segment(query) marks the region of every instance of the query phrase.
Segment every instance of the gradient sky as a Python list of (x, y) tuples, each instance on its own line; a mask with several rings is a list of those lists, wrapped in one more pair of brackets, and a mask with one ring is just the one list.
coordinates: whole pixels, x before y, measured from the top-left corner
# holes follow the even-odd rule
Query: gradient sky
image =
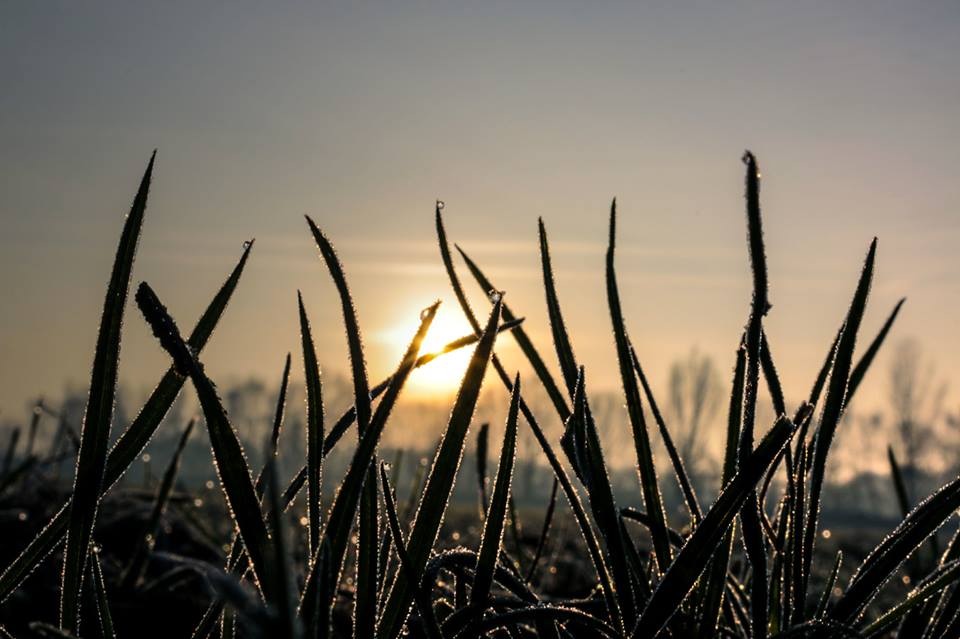
[[(286, 350), (297, 351), (296, 289), (305, 293), (325, 371), (344, 370), (347, 360), (335, 294), (302, 219), (308, 212), (336, 243), (353, 286), (374, 378), (386, 373), (399, 358), (398, 338), (424, 305), (441, 296), (449, 326), (460, 322), (434, 246), (433, 200), (445, 200), (448, 230), (493, 276), (546, 354), (552, 356), (540, 282), (535, 219), (543, 215), (552, 238), (560, 293), (577, 351), (597, 388), (616, 387), (615, 357), (603, 290), (605, 235), (610, 198), (617, 195), (620, 209), (618, 264), (629, 330), (658, 387), (664, 387), (668, 363), (695, 345), (716, 358), (726, 378), (751, 297), (743, 215), (741, 151), (750, 147), (759, 157), (773, 305), (767, 326), (789, 398), (804, 396), (844, 313), (870, 239), (880, 237), (876, 279), (864, 328), (871, 337), (900, 295), (909, 297), (894, 337), (917, 336), (945, 378), (960, 380), (960, 256), (960, 80), (960, 4), (949, 2), (588, 3), (341, 3), (129, 3), (5, 2), (0, 5), (0, 409), (2, 418), (20, 417), (27, 397), (86, 385), (104, 290), (122, 222), (151, 149), (160, 151), (134, 278), (151, 282), (185, 329), (191, 325), (238, 258), (244, 239), (258, 238), (247, 273), (203, 360), (220, 384), (252, 375), (276, 379)], [(121, 380), (132, 388), (150, 388), (167, 363), (133, 308), (124, 333)], [(862, 390), (864, 402), (883, 406), (885, 357)], [(512, 346), (504, 346), (508, 361), (520, 365)]]

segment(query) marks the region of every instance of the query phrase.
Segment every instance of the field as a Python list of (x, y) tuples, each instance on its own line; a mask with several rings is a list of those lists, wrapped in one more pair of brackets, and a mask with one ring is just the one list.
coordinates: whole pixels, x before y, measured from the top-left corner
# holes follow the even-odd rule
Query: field
[[(436, 231), (442, 265), (473, 332), (435, 352), (420, 352), (438, 307), (426, 307), (393, 374), (379, 383), (367, 376), (362, 338), (347, 278), (332, 241), (308, 216), (303, 240), (313, 242), (338, 292), (350, 358), (352, 406), (341, 414), (327, 411), (310, 320), (302, 302), (299, 311), (306, 388), (304, 440), (282, 447), (286, 413), (304, 409), (286, 400), (292, 358), (287, 358), (269, 438), (244, 445), (204, 364), (204, 351), (256, 247), (252, 241), (191, 332), (149, 285), (130, 281), (154, 167), (152, 157), (124, 225), (107, 289), (82, 425), (73, 431), (64, 420), (48, 451), (33, 445), (44, 406), (10, 441), (0, 479), (1, 532), (0, 621), (7, 636), (86, 637), (444, 637), (960, 637), (960, 540), (954, 515), (960, 504), (960, 477), (911, 504), (897, 460), (890, 452), (890, 488), (897, 493), (900, 517), (826, 527), (825, 476), (829, 455), (846, 410), (894, 324), (901, 304), (892, 309), (878, 335), (860, 335), (874, 273), (877, 240), (870, 243), (845, 317), (804, 402), (789, 412), (764, 329), (769, 299), (757, 160), (744, 154), (747, 246), (754, 287), (734, 365), (719, 492), (707, 498), (687, 471), (629, 335), (616, 273), (616, 201), (610, 207), (606, 294), (632, 450), (636, 491), (624, 492), (606, 460), (585, 374), (564, 323), (545, 224), (540, 221), (540, 259), (553, 344), (541, 352), (527, 335), (520, 310), (541, 300), (509, 299), (462, 250), (469, 277), (487, 293), (490, 308), (470, 308), (437, 202)], [(461, 348), (472, 352), (440, 442), (424, 466), (380, 445), (411, 371)], [(116, 423), (115, 406), (122, 325), (145, 320), (170, 360), (170, 367), (131, 423)], [(203, 419), (187, 423), (150, 483), (119, 482), (138, 461), (185, 385), (197, 396)], [(518, 439), (530, 435), (551, 486), (543, 500), (515, 500)], [(215, 473), (203, 491), (178, 488), (180, 460), (191, 436), (208, 442)], [(502, 385), (508, 393), (502, 441), (490, 442), (488, 427), (474, 419), (481, 388)], [(536, 374), (523, 380), (497, 357), (495, 345), (513, 338)], [(550, 415), (537, 414), (527, 398), (533, 385), (548, 397)], [(563, 422), (563, 437), (550, 437), (541, 426), (547, 418)], [(759, 423), (760, 405), (769, 401), (774, 423)], [(666, 485), (679, 486), (678, 500), (665, 499)], [(123, 317), (130, 296), (141, 315)], [(666, 450), (666, 463), (653, 454), (659, 444)]]

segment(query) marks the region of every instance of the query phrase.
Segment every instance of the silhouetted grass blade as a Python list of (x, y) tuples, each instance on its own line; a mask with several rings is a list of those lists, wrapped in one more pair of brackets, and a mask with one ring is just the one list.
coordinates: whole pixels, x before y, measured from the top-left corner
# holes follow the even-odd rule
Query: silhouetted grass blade
[(677, 610), (705, 567), (708, 560), (722, 540), (737, 513), (748, 498), (778, 452), (788, 442), (794, 431), (794, 423), (786, 417), (781, 417), (748, 457), (742, 460), (738, 471), (723, 490), (712, 507), (706, 512), (701, 523), (691, 534), (673, 562), (667, 569), (632, 632), (632, 637), (655, 637)]
[(499, 557), (506, 517), (507, 502), (511, 486), (516, 449), (517, 427), (520, 387), (520, 379), (518, 374), (514, 382), (496, 479), (489, 507), (486, 514), (470, 597), (470, 605), (479, 612), (485, 608), (493, 581), (494, 571)]
[(83, 420), (80, 449), (77, 460), (63, 568), (60, 604), (60, 627), (76, 635), (79, 628), (79, 606), (82, 584), (101, 493), (104, 484), (106, 461), (111, 430), (118, 370), (123, 316), (128, 294), (130, 278), (147, 202), (155, 157), (155, 151), (149, 162), (124, 225), (106, 294), (95, 353), (88, 399)]
[[(312, 559), (311, 565), (300, 601), (300, 613), (307, 628), (320, 633), (326, 628), (320, 620), (328, 618), (334, 592), (344, 561), (348, 540), (369, 468), (374, 460), (377, 444), (398, 396), (414, 364), (422, 342), (435, 316), (439, 301), (422, 311), (420, 325), (374, 414), (368, 430), (361, 436), (347, 472), (335, 497), (318, 551)], [(329, 591), (318, 590), (324, 578)], [(319, 560), (324, 556), (323, 565)]]
[(414, 591), (413, 596), (424, 628), (429, 639), (441, 639), (442, 635), (435, 619), (431, 602), (418, 582), (411, 563), (403, 537), (395, 504), (394, 493), (387, 474), (385, 464), (381, 461), (380, 468), (380, 474), (388, 522), (394, 541), (400, 563), (400, 569), (406, 573), (408, 581), (412, 586)]
[[(470, 360), (459, 391), (415, 517), (408, 543), (408, 550), (414, 574), (420, 574), (424, 569), (437, 536), (462, 456), (465, 438), (474, 410), (486, 369), (492, 353), (503, 302), (498, 295), (482, 336)], [(409, 589), (416, 584), (409, 584), (401, 571), (394, 582), (378, 627), (378, 637), (392, 639), (398, 635), (406, 618), (412, 597)]]
[(611, 205), (609, 232), (609, 241), (606, 259), (606, 281), (608, 302), (616, 345), (619, 369), (636, 450), (641, 487), (645, 506), (654, 523), (651, 534), (659, 571), (663, 571), (672, 559), (667, 532), (668, 526), (665, 514), (647, 428), (643, 412), (642, 402), (634, 373), (630, 350), (630, 344), (623, 318), (614, 264), (616, 220), (616, 200)]
[(308, 224), (337, 289), (340, 298), (345, 326), (347, 334), (355, 399), (358, 427), (361, 433), (365, 430), (371, 419), (371, 401), (360, 331), (355, 308), (351, 297), (340, 261), (331, 243), (315, 224), (310, 217), (306, 216)]
[(308, 545), (309, 554), (311, 557), (318, 547), (321, 528), (321, 495), (322, 453), (324, 422), (321, 377), (310, 326), (300, 293), (298, 291), (298, 306), (306, 386), (306, 405), (307, 411), (306, 432), (308, 523), (309, 528)]
[(203, 411), (214, 456), (216, 469), (229, 507), (250, 560), (255, 582), (262, 586), (259, 579), (265, 575), (269, 544), (269, 537), (248, 465), (241, 445), (212, 383), (181, 336), (174, 322), (147, 283), (141, 283), (136, 296), (138, 306), (161, 344), (171, 356), (177, 369), (191, 378)]
[(856, 391), (895, 321), (906, 298), (902, 298), (898, 302), (874, 339), (863, 354), (851, 372), (848, 383), (847, 392), (846, 403), (848, 403)]
[(116, 639), (116, 633), (114, 627), (113, 620), (105, 584), (98, 552), (94, 548), (91, 552), (89, 564), (90, 576), (94, 590), (96, 610), (98, 615), (98, 620), (100, 635), (103, 639)]
[[(701, 614), (699, 624), (699, 637), (705, 639), (715, 635), (724, 594), (724, 587), (732, 546), (733, 536), (732, 530), (727, 532), (710, 562), (702, 596)], [(726, 442), (721, 481), (721, 490), (725, 488), (736, 472), (743, 401), (743, 390), (746, 360), (746, 350), (742, 342), (737, 351), (729, 405)]]
[(693, 485), (688, 476), (682, 460), (666, 425), (633, 346), (630, 345), (630, 353), (634, 368), (646, 396), (669, 458), (682, 493), (693, 524), (696, 525), (702, 517), (701, 509)]
[[(843, 330), (838, 342), (830, 375), (826, 399), (814, 442), (809, 489), (808, 510), (805, 526), (803, 545), (804, 576), (809, 574), (818, 522), (821, 496), (828, 452), (837, 426), (845, 405), (849, 374), (858, 331), (865, 309), (872, 279), (876, 250), (876, 238), (871, 243), (855, 293), (844, 324)], [(799, 596), (801, 601), (805, 600), (808, 581), (806, 577)]]

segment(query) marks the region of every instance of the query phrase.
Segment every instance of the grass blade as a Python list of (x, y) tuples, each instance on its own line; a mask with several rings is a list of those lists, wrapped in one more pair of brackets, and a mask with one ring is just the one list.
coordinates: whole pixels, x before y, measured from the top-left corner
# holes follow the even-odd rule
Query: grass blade
[(88, 397), (81, 433), (81, 444), (77, 460), (62, 577), (60, 604), (60, 628), (78, 634), (81, 590), (101, 493), (104, 485), (106, 461), (111, 430), (119, 362), (123, 316), (129, 290), (130, 278), (146, 207), (155, 158), (155, 151), (150, 160), (124, 225), (109, 283), (100, 323)]
[(518, 374), (514, 381), (497, 475), (489, 507), (486, 514), (470, 596), (470, 606), (480, 613), (486, 607), (502, 542), (506, 515), (508, 497), (510, 493), (515, 458), (520, 386), (520, 379)]
[(116, 639), (116, 631), (115, 633), (110, 607), (98, 552), (95, 549), (91, 551), (90, 566), (90, 576), (94, 589), (96, 609), (98, 614), (100, 636), (106, 639)]
[(205, 418), (218, 476), (233, 518), (250, 559), (254, 582), (262, 587), (260, 580), (267, 572), (269, 536), (243, 449), (218, 396), (215, 386), (203, 371), (202, 366), (181, 337), (175, 323), (148, 284), (141, 282), (136, 295), (138, 306), (164, 349), (168, 352), (178, 370), (190, 376), (198, 396)]
[(702, 512), (693, 486), (688, 476), (683, 463), (659, 409), (652, 391), (642, 368), (638, 357), (633, 346), (631, 344), (630, 353), (634, 370), (640, 381), (666, 449), (692, 521), (692, 525), (697, 525), (702, 517)]
[[(745, 460), (753, 450), (754, 430), (762, 346), (762, 321), (769, 309), (767, 268), (763, 237), (759, 198), (759, 168), (752, 153), (748, 151), (742, 156), (746, 167), (746, 199), (749, 252), (753, 282), (753, 291), (751, 309), (746, 331), (747, 365), (745, 377), (743, 415), (738, 460)], [(757, 639), (764, 639), (767, 633), (768, 575), (763, 530), (761, 525), (762, 508), (755, 490), (748, 499), (741, 514), (745, 550), (752, 569), (751, 590), (751, 635)]]
[(616, 218), (616, 200), (611, 205), (609, 232), (609, 242), (606, 259), (606, 281), (608, 302), (616, 345), (619, 369), (636, 450), (640, 482), (645, 506), (654, 523), (651, 534), (659, 572), (665, 570), (672, 558), (667, 530), (668, 526), (649, 439), (649, 435), (643, 412), (642, 402), (633, 369), (630, 354), (630, 344), (623, 318), (614, 264)]
[(483, 423), (478, 430), (476, 449), (476, 467), (478, 483), (478, 489), (480, 502), (481, 516), (485, 518), (488, 507), (487, 488), (487, 473), (486, 469), (487, 465), (489, 423)]
[[(827, 456), (837, 426), (845, 405), (849, 374), (858, 331), (865, 309), (872, 279), (876, 250), (876, 238), (871, 243), (855, 293), (837, 347), (830, 375), (825, 403), (815, 438), (811, 465), (808, 506), (803, 543), (804, 576), (809, 574), (816, 534)], [(808, 578), (804, 577), (803, 589), (799, 592), (799, 602), (806, 600)], [(801, 606), (800, 615), (804, 614)]]
[(843, 557), (842, 551), (838, 551), (836, 557), (834, 565), (825, 584), (823, 591), (814, 616), (815, 619), (820, 619), (825, 616), (830, 599), (837, 580)]
[(380, 539), (377, 478), (372, 463), (363, 489), (360, 507), (357, 553), (356, 596), (354, 611), (354, 639), (362, 639), (374, 636), (376, 627), (378, 596), (379, 571), (378, 564), (378, 547)]
[(876, 336), (855, 366), (851, 372), (850, 377), (848, 382), (846, 403), (848, 403), (856, 391), (884, 341), (898, 315), (901, 308), (907, 298), (902, 298), (898, 302)]
[(779, 450), (788, 442), (794, 431), (794, 424), (787, 417), (781, 417), (748, 457), (742, 461), (737, 472), (705, 515), (700, 525), (693, 531), (674, 561), (668, 568), (630, 635), (635, 638), (655, 637), (678, 609), (723, 538), (737, 513), (746, 501)]
[[(462, 456), (464, 442), (497, 334), (496, 328), (501, 314), (502, 301), (497, 294), (492, 312), (466, 370), (444, 435), (436, 455), (413, 523), (408, 545), (408, 549), (414, 574), (419, 576), (423, 572), (439, 530)], [(411, 600), (410, 588), (416, 586), (407, 582), (405, 575), (401, 571), (394, 582), (378, 628), (377, 637), (392, 639), (398, 635), (406, 618)]]
[(337, 289), (340, 298), (348, 342), (355, 399), (356, 418), (360, 434), (364, 432), (371, 419), (371, 402), (361, 338), (356, 312), (346, 281), (340, 261), (331, 243), (315, 224), (310, 217), (306, 216), (308, 224)]
[(297, 599), (290, 557), (286, 548), (287, 533), (284, 521), (277, 472), (277, 459), (274, 453), (275, 448), (272, 436), (264, 450), (265, 465), (261, 476), (265, 477), (266, 488), (265, 493), (267, 510), (273, 523), (270, 570), (269, 577), (272, 583), (268, 591), (272, 593), (272, 599), (268, 602), (272, 605), (277, 618), (277, 630), (280, 638), (298, 639), (301, 634), (300, 623), (296, 616), (296, 603)]
[(308, 546), (309, 557), (314, 554), (319, 545), (321, 526), (321, 508), (322, 455), (324, 419), (321, 378), (309, 321), (303, 303), (302, 297), (298, 290), (298, 307), (306, 384), (307, 408), (306, 434), (307, 456), (307, 480), (308, 522), (309, 529)]
[[(370, 423), (370, 427), (361, 437), (347, 472), (335, 497), (318, 551), (312, 559), (311, 565), (300, 601), (300, 613), (307, 628), (314, 630), (312, 636), (327, 631), (322, 620), (328, 617), (330, 607), (343, 565), (349, 536), (361, 497), (363, 486), (374, 458), (378, 442), (390, 413), (403, 386), (412, 369), (422, 342), (435, 316), (439, 301), (421, 312), (421, 322)], [(328, 590), (319, 590), (325, 581)]]
[[(711, 560), (702, 599), (699, 635), (701, 639), (715, 636), (718, 621), (723, 600), (724, 586), (732, 547), (733, 535), (731, 530), (724, 537), (718, 549)], [(721, 482), (721, 490), (725, 488), (736, 472), (743, 402), (743, 391), (746, 361), (746, 349), (742, 343), (737, 351), (728, 416), (726, 444)]]
[(442, 636), (433, 613), (433, 609), (430, 601), (417, 581), (403, 538), (396, 507), (393, 490), (389, 481), (385, 464), (381, 461), (380, 468), (380, 474), (388, 522), (395, 544), (400, 563), (400, 569), (406, 573), (408, 582), (415, 585), (413, 596), (428, 639), (441, 639)]

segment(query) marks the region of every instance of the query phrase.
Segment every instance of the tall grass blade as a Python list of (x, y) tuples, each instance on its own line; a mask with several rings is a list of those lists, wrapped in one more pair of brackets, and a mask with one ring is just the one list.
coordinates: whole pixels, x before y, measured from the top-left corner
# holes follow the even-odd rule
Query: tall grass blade
[(518, 374), (514, 381), (497, 475), (489, 507), (486, 514), (470, 596), (470, 605), (479, 613), (486, 607), (492, 584), (496, 565), (499, 558), (505, 523), (508, 497), (510, 493), (516, 450), (517, 426), (520, 390), (520, 379)]
[(79, 631), (80, 598), (100, 497), (104, 484), (106, 461), (111, 431), (118, 371), (123, 315), (128, 295), (130, 278), (146, 207), (155, 158), (155, 151), (149, 162), (125, 222), (108, 286), (100, 323), (88, 397), (81, 433), (81, 444), (77, 459), (62, 576), (60, 603), (60, 627), (75, 634)]
[[(815, 436), (810, 474), (808, 508), (803, 543), (804, 576), (809, 574), (816, 534), (827, 456), (837, 426), (845, 405), (849, 374), (858, 331), (865, 309), (872, 279), (876, 250), (875, 237), (870, 246), (856, 290), (844, 324), (843, 331), (838, 342), (829, 380), (826, 398), (818, 429)], [(806, 576), (799, 596), (802, 603), (806, 598), (808, 579)]]
[[(732, 547), (733, 535), (731, 530), (725, 536), (710, 562), (703, 592), (699, 625), (699, 638), (704, 639), (715, 636), (718, 621), (723, 600), (724, 586)], [(737, 351), (729, 405), (726, 443), (721, 482), (721, 490), (725, 488), (736, 472), (743, 402), (743, 391), (746, 361), (746, 349), (742, 343)]]
[[(344, 561), (348, 541), (369, 469), (375, 457), (376, 448), (390, 413), (404, 384), (412, 369), (423, 340), (435, 316), (439, 301), (421, 312), (421, 322), (370, 423), (370, 428), (361, 436), (347, 472), (335, 497), (318, 551), (313, 557), (300, 602), (300, 614), (312, 637), (327, 630), (322, 621), (328, 616)], [(320, 590), (322, 583), (326, 583), (327, 590)]]
[[(414, 575), (422, 574), (439, 531), (460, 463), (465, 439), (497, 334), (496, 328), (501, 314), (502, 302), (498, 293), (486, 326), (468, 365), (445, 432), (438, 450), (417, 511), (409, 538), (408, 550)], [(402, 571), (395, 579), (377, 630), (377, 637), (392, 639), (398, 635), (407, 616), (412, 597), (409, 589), (417, 585), (410, 584)]]
[(254, 582), (261, 586), (260, 579), (266, 574), (269, 543), (269, 536), (243, 449), (218, 396), (215, 386), (203, 371), (202, 366), (180, 335), (175, 323), (148, 284), (142, 282), (136, 293), (137, 304), (161, 345), (172, 358), (177, 369), (191, 378), (204, 414), (217, 472), (230, 511), (250, 559)]
[(306, 407), (307, 411), (306, 432), (307, 460), (308, 540), (309, 557), (318, 549), (321, 527), (321, 483), (323, 457), (322, 453), (324, 424), (324, 415), (320, 372), (310, 326), (300, 293), (298, 290), (298, 306), (306, 386)]
[(634, 370), (640, 381), (665, 447), (679, 485), (693, 525), (697, 525), (702, 517), (702, 513), (696, 493), (687, 473), (682, 460), (666, 425), (638, 357), (633, 346), (631, 344), (630, 353)]
[(360, 434), (364, 432), (371, 419), (371, 400), (360, 331), (355, 308), (351, 297), (340, 261), (331, 243), (315, 224), (310, 217), (306, 216), (307, 222), (337, 289), (340, 298), (347, 335), (354, 389), (356, 417)]
[[(738, 458), (743, 461), (753, 451), (754, 427), (760, 371), (760, 359), (762, 347), (762, 321), (769, 309), (767, 268), (763, 237), (759, 198), (759, 168), (752, 153), (746, 151), (743, 157), (746, 168), (746, 200), (749, 252), (753, 281), (753, 291), (750, 315), (746, 329), (747, 366), (745, 375), (743, 416), (741, 428)], [(751, 590), (751, 635), (757, 639), (765, 639), (767, 628), (768, 579), (765, 542), (761, 524), (762, 512), (757, 493), (755, 490), (749, 497), (741, 514), (745, 550), (752, 569)]]
[(394, 497), (394, 492), (391, 486), (385, 465), (382, 461), (380, 467), (380, 474), (388, 523), (394, 539), (400, 564), (400, 569), (406, 573), (408, 581), (413, 587), (413, 598), (428, 639), (441, 639), (442, 635), (436, 621), (431, 603), (425, 592), (418, 582), (402, 535)]
[(371, 464), (364, 486), (360, 506), (357, 548), (357, 566), (353, 629), (355, 639), (362, 639), (375, 636), (377, 614), (379, 574), (378, 561), (378, 547), (381, 540), (378, 501), (378, 485), (373, 465)]
[(616, 199), (611, 205), (608, 248), (606, 258), (606, 282), (608, 303), (616, 345), (619, 369), (636, 450), (639, 475), (644, 503), (654, 523), (651, 533), (658, 569), (661, 573), (670, 563), (672, 558), (667, 531), (668, 526), (661, 495), (641, 399), (633, 369), (630, 353), (630, 344), (623, 318), (614, 264), (616, 219)]
[(637, 622), (631, 635), (635, 638), (652, 637), (656, 636), (679, 608), (681, 603), (693, 586), (732, 523), (737, 513), (749, 497), (751, 493), (780, 449), (787, 444), (795, 429), (793, 422), (789, 418), (781, 417), (747, 458), (741, 460), (738, 471), (723, 490), (700, 524), (691, 534), (673, 562), (668, 568)]
[(268, 565), (271, 585), (267, 590), (272, 593), (270, 603), (276, 616), (276, 628), (280, 638), (298, 639), (302, 634), (299, 620), (296, 615), (297, 592), (294, 583), (294, 575), (287, 547), (287, 532), (283, 516), (283, 506), (280, 499), (279, 481), (277, 475), (277, 457), (273, 454), (274, 446), (271, 437), (264, 449), (265, 465), (261, 475), (265, 477), (266, 488), (265, 493), (266, 509), (273, 523), (271, 551), (271, 560)]

